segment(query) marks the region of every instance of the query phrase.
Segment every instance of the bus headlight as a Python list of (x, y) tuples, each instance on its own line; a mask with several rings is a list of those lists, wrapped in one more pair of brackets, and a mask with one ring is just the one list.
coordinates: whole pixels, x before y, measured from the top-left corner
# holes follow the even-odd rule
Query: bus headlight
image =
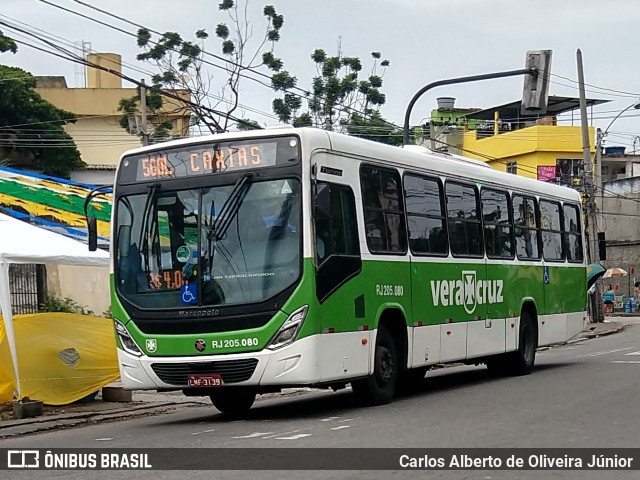
[(125, 326), (119, 321), (114, 319), (117, 334), (119, 338), (123, 348), (126, 352), (131, 354), (135, 356), (140, 356), (143, 354), (133, 339), (129, 334)]
[(271, 350), (275, 350), (283, 347), (293, 342), (295, 339), (303, 323), (308, 311), (308, 305), (305, 305), (292, 313), (282, 325), (270, 343), (267, 348)]

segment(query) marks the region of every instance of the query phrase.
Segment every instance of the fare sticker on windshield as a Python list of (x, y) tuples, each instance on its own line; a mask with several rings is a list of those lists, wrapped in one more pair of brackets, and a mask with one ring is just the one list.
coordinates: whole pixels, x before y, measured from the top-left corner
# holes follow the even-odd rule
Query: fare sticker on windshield
[(176, 252), (176, 259), (178, 262), (185, 263), (189, 260), (190, 256), (190, 250), (187, 246), (183, 245), (178, 248)]

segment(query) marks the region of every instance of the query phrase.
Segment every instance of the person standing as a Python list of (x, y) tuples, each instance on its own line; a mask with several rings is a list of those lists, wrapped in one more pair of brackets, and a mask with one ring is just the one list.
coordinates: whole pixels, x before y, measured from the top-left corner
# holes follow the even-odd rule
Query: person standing
[(615, 295), (611, 285), (610, 284), (606, 286), (606, 289), (603, 295), (604, 309), (604, 314), (607, 315), (608, 313), (610, 316), (613, 312), (614, 301)]

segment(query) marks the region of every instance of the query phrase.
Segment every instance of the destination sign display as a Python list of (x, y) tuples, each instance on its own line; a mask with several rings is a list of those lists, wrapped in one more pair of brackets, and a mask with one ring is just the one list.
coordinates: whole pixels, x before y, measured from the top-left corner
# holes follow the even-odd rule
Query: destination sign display
[(127, 183), (175, 179), (264, 168), (284, 164), (297, 162), (299, 148), (297, 138), (291, 137), (282, 138), (246, 140), (182, 146), (125, 157), (122, 163), (120, 171), (120, 182)]

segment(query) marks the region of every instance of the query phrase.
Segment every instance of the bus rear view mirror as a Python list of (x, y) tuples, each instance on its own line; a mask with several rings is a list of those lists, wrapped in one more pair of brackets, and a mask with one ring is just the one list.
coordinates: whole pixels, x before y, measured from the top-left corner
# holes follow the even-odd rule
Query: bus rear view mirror
[(315, 201), (315, 216), (316, 220), (323, 220), (330, 219), (331, 194), (331, 190), (329, 185), (320, 183), (317, 187), (317, 191)]
[(127, 257), (129, 253), (130, 242), (131, 236), (131, 225), (121, 225), (118, 230), (118, 235), (117, 239), (118, 245), (118, 253), (120, 257)]
[(88, 238), (88, 245), (89, 251), (97, 251), (97, 218), (92, 216), (87, 218)]

